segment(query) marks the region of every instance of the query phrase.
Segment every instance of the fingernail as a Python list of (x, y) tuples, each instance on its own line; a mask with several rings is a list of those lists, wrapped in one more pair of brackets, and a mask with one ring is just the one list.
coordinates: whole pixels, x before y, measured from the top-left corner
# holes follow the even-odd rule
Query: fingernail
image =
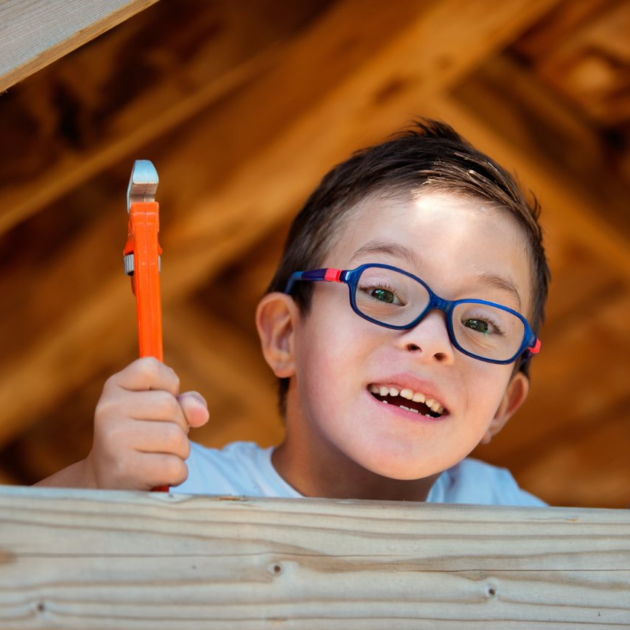
[(191, 391), (186, 393), (197, 398), (207, 407), (207, 402), (205, 398), (198, 392), (194, 391)]

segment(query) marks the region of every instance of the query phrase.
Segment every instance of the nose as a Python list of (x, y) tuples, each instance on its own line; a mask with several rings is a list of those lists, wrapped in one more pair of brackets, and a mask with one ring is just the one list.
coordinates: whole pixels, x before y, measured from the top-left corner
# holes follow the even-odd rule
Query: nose
[(401, 332), (397, 340), (397, 344), (401, 349), (415, 353), (424, 360), (433, 361), (445, 364), (452, 362), (455, 354), (455, 349), (451, 342), (448, 331), (445, 314), (439, 310), (432, 310), (415, 327)]

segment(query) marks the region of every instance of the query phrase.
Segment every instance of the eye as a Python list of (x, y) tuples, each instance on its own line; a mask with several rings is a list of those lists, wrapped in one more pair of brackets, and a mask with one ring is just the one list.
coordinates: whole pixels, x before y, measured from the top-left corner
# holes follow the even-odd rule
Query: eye
[(370, 295), (377, 300), (382, 302), (391, 304), (395, 303), (396, 299), (395, 295), (392, 291), (382, 288), (376, 288), (370, 291)]
[(500, 334), (500, 330), (490, 322), (482, 319), (472, 318), (464, 321), (463, 324), (466, 327), (474, 331), (487, 335), (496, 334)]

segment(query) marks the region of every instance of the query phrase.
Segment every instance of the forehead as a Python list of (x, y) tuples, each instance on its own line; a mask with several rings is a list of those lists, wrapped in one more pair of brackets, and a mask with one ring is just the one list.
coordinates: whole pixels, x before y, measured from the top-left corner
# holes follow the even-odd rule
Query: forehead
[(326, 258), (326, 266), (352, 268), (362, 263), (385, 261), (397, 265), (418, 275), (434, 286), (434, 290), (446, 297), (473, 297), (477, 294), (487, 294), (489, 289), (501, 291), (500, 284), (512, 285), (519, 296), (519, 310), (529, 313), (531, 309), (532, 278), (530, 258), (523, 230), (515, 218), (506, 211), (479, 200), (442, 192), (425, 192), (414, 199), (402, 200), (375, 197), (363, 200), (349, 213)]

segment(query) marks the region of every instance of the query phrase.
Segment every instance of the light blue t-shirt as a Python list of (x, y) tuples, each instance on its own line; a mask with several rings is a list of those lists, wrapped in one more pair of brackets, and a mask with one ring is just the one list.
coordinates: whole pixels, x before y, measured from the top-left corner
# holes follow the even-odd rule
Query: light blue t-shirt
[[(263, 449), (253, 442), (235, 442), (220, 450), (207, 448), (192, 442), (192, 450), (187, 462), (189, 473), (187, 481), (170, 491), (175, 493), (258, 497), (299, 498), (303, 497), (276, 472), (271, 460), (272, 448)], [(427, 501), (433, 503), (521, 506), (546, 506), (546, 503), (520, 488), (508, 470), (490, 465), (475, 459), (468, 458), (442, 473), (431, 489)]]

